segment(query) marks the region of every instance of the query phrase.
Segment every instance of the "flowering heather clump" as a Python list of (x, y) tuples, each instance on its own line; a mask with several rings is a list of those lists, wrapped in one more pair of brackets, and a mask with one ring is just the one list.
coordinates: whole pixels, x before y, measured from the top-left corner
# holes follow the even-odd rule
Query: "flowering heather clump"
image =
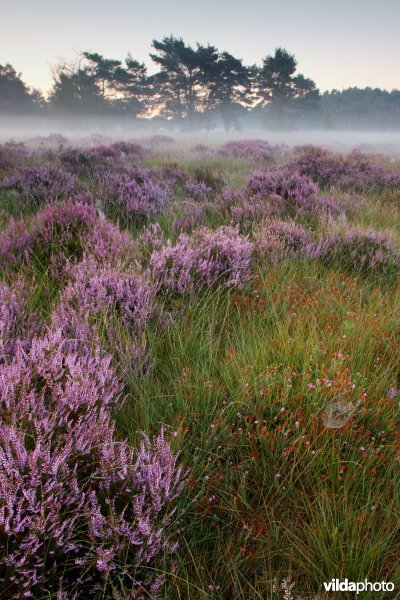
[(50, 204), (44, 207), (37, 215), (36, 223), (37, 225), (37, 234), (42, 244), (53, 244), (56, 238), (58, 244), (62, 244), (68, 241), (81, 229), (85, 229), (94, 224), (97, 218), (97, 213), (95, 208), (90, 204), (84, 201), (67, 201), (60, 204)]
[(89, 148), (83, 148), (73, 147), (65, 149), (59, 153), (58, 158), (62, 164), (67, 165), (67, 167), (80, 176), (84, 176), (89, 173), (92, 174), (98, 169), (123, 169), (139, 163), (144, 152), (143, 148), (137, 144), (121, 141), (113, 144), (105, 145), (99, 145)]
[(89, 324), (95, 317), (116, 311), (119, 319), (131, 330), (135, 331), (146, 324), (152, 311), (152, 299), (151, 288), (142, 276), (131, 270), (120, 271), (112, 265), (106, 264), (101, 265), (91, 257), (85, 257), (71, 272), (72, 280), (61, 294), (60, 303), (53, 316), (53, 321), (56, 327), (61, 327), (68, 337), (75, 337), (83, 340), (89, 336), (90, 326)]
[(81, 176), (83, 176), (92, 169), (92, 161), (88, 151), (80, 148), (72, 147), (68, 147), (58, 154), (58, 158), (62, 165), (64, 165), (71, 171)]
[(14, 168), (20, 163), (28, 156), (30, 152), (28, 148), (22, 143), (8, 143), (0, 146), (0, 176), (6, 174)]
[(109, 409), (120, 402), (121, 387), (108, 358), (68, 351), (59, 331), (41, 339), (35, 339), (28, 354), (19, 348), (12, 364), (0, 366), (0, 495), (3, 500), (0, 510), (0, 576), (10, 598), (39, 597), (61, 593), (63, 597), (88, 598), (101, 589), (106, 594), (117, 587), (122, 571), (129, 570), (131, 585), (125, 584), (125, 591), (133, 597), (157, 596), (164, 578), (155, 575), (145, 567), (154, 567), (158, 556), (163, 557), (176, 549), (166, 530), (174, 511), (173, 502), (182, 490), (184, 478), (169, 447), (162, 434), (152, 441), (145, 437), (139, 450), (130, 449), (127, 444), (116, 440)]
[(28, 260), (35, 237), (34, 233), (28, 229), (23, 219), (15, 220), (11, 218), (8, 222), (6, 228), (2, 231), (0, 231), (0, 266), (4, 269), (11, 265), (11, 266), (23, 260)]
[(340, 156), (334, 154), (324, 149), (316, 147), (312, 147), (293, 161), (286, 165), (287, 168), (302, 175), (310, 177), (315, 183), (321, 186), (329, 186), (335, 183), (343, 173), (343, 161)]
[(151, 259), (151, 267), (158, 291), (169, 293), (182, 293), (218, 283), (222, 283), (228, 287), (235, 287), (240, 288), (250, 277), (250, 269), (254, 246), (246, 236), (240, 235), (237, 228), (226, 226), (213, 231), (204, 228), (197, 231), (190, 237), (182, 233), (174, 247), (169, 243), (158, 251), (153, 252)]
[(89, 230), (85, 236), (84, 243), (85, 252), (89, 255), (92, 256), (101, 262), (105, 261), (116, 265), (132, 263), (136, 262), (137, 249), (137, 245), (130, 234), (122, 230), (115, 224), (105, 219), (98, 219)]
[(34, 315), (29, 313), (23, 282), (20, 279), (13, 288), (0, 281), (0, 364), (8, 360), (13, 357), (19, 343), (25, 350), (29, 345), (30, 340), (39, 329), (34, 319)]
[(153, 252), (150, 259), (151, 267), (156, 286), (158, 292), (167, 294), (175, 292), (181, 294), (192, 289), (193, 285), (192, 274), (194, 269), (195, 251), (191, 245), (191, 240), (189, 236), (185, 234), (181, 234), (176, 244), (173, 246), (170, 241), (159, 249)]
[[(53, 325), (62, 330), (64, 337), (73, 340), (96, 341), (100, 328), (105, 344), (127, 354), (130, 364), (133, 359), (140, 371), (148, 361), (148, 355), (143, 337), (144, 328), (152, 314), (153, 304), (153, 296), (151, 288), (145, 278), (132, 269), (121, 271), (121, 267), (114, 264), (101, 264), (91, 257), (85, 257), (79, 264), (70, 269), (71, 281), (61, 293), (60, 301), (52, 316)], [(126, 326), (132, 348), (120, 348), (116, 330), (116, 324)]]
[(217, 201), (217, 205), (219, 210), (227, 219), (229, 223), (239, 224), (242, 229), (251, 229), (254, 223), (258, 223), (273, 213), (275, 208), (272, 201), (266, 202), (264, 198), (260, 197), (255, 197), (247, 198), (243, 190), (225, 187), (222, 192)]
[(32, 203), (36, 206), (62, 199), (69, 198), (76, 196), (81, 192), (80, 187), (76, 178), (62, 166), (51, 165), (49, 166), (42, 166), (26, 167), (18, 174), (3, 180), (2, 184), (4, 188), (12, 188), (17, 190), (24, 199)]
[(67, 250), (71, 254), (82, 252), (83, 238), (84, 234), (92, 227), (97, 219), (97, 212), (95, 208), (86, 202), (69, 200), (59, 204), (49, 204), (42, 208), (35, 216), (29, 228), (23, 220), (15, 221), (11, 219), (4, 231), (0, 232), (0, 264), (4, 266), (15, 266), (24, 261), (28, 262), (32, 256), (48, 261), (54, 249), (58, 247), (58, 251)]
[(335, 186), (353, 189), (357, 191), (365, 191), (376, 188), (380, 189), (385, 188), (392, 189), (400, 186), (400, 174), (387, 172), (383, 167), (375, 163), (367, 155), (355, 150), (346, 157), (341, 156), (320, 148), (312, 148), (287, 165), (288, 169), (309, 177), (316, 183), (322, 186)]
[(277, 171), (253, 171), (250, 175), (247, 185), (248, 192), (253, 195), (265, 198), (275, 195), (279, 196), (283, 201), (295, 205), (304, 204), (315, 198), (317, 193), (317, 186), (312, 182), (310, 178), (295, 173), (291, 174), (281, 170)]
[(195, 277), (203, 285), (210, 285), (221, 280), (226, 286), (241, 288), (248, 279), (254, 247), (247, 236), (240, 235), (237, 227), (223, 226), (214, 231), (203, 228), (194, 233), (194, 241), (196, 249), (196, 270)]
[(251, 199), (262, 200), (269, 202), (273, 211), (284, 215), (286, 214), (290, 215), (308, 212), (317, 214), (324, 211), (332, 211), (336, 214), (340, 213), (341, 209), (333, 199), (322, 199), (317, 195), (318, 189), (316, 185), (308, 176), (302, 175), (297, 172), (292, 173), (285, 169), (281, 169), (273, 172), (263, 171), (256, 171), (251, 173), (247, 185), (247, 191)]
[(339, 180), (338, 185), (345, 187), (350, 187), (362, 191), (367, 191), (371, 189), (392, 189), (400, 187), (400, 173), (391, 173), (386, 171), (381, 165), (374, 163), (371, 158), (359, 151), (355, 150), (347, 156), (344, 162), (344, 172), (342, 176)]
[(130, 219), (142, 219), (158, 212), (165, 206), (169, 198), (168, 193), (162, 186), (151, 177), (151, 171), (144, 169), (138, 169), (125, 173), (121, 173), (113, 171), (107, 171), (99, 175), (98, 180), (99, 195), (102, 200), (106, 213), (115, 214)]
[(269, 144), (269, 143), (263, 140), (259, 140), (239, 140), (226, 142), (223, 146), (218, 149), (218, 154), (224, 156), (230, 156), (239, 160), (251, 162), (262, 162), (274, 160), (276, 153), (282, 151), (282, 150)]
[(184, 209), (184, 211), (182, 215), (174, 220), (173, 224), (174, 228), (177, 232), (185, 232), (189, 233), (200, 226), (203, 219), (208, 209), (212, 209), (212, 204), (209, 202), (204, 202), (200, 203), (190, 199), (186, 199), (178, 205)]
[(189, 195), (199, 200), (209, 198), (213, 191), (214, 190), (203, 181), (197, 181), (190, 179), (185, 183), (185, 187)]
[(322, 241), (315, 249), (315, 256), (321, 259), (328, 264), (338, 264), (343, 267), (358, 271), (365, 271), (371, 269), (383, 273), (398, 272), (400, 267), (400, 255), (398, 250), (395, 246), (391, 237), (379, 232), (369, 229), (352, 228), (346, 231), (331, 234), (328, 238)]
[(286, 257), (295, 258), (299, 256), (306, 256), (312, 254), (313, 242), (311, 234), (303, 227), (293, 222), (280, 221), (272, 220), (265, 223), (254, 235), (257, 248), (262, 255), (266, 255), (272, 261), (279, 261)]
[(101, 167), (106, 168), (126, 168), (139, 163), (144, 153), (144, 149), (137, 144), (120, 141), (106, 146), (102, 145), (93, 147), (86, 151), (93, 168), (97, 168)]

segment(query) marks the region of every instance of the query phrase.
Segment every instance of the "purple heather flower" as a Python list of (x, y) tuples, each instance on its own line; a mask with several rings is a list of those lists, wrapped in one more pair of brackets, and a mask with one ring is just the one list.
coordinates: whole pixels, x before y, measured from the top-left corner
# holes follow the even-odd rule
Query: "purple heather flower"
[(167, 532), (175, 510), (174, 502), (184, 486), (185, 475), (176, 464), (176, 459), (162, 433), (152, 440), (144, 436), (140, 448), (136, 450), (116, 439), (110, 410), (121, 403), (121, 383), (112, 367), (110, 358), (82, 350), (78, 353), (70, 349), (58, 330), (42, 338), (35, 338), (28, 352), (19, 347), (12, 363), (0, 365), (0, 498), (0, 558), (3, 580), (10, 598), (37, 597), (53, 593), (62, 598), (80, 582), (72, 597), (84, 599), (94, 594), (98, 583), (106, 587), (110, 585), (108, 575), (123, 564), (131, 567), (134, 578), (131, 591), (140, 590), (157, 596), (164, 580), (152, 575), (158, 559), (176, 550), (176, 543)]

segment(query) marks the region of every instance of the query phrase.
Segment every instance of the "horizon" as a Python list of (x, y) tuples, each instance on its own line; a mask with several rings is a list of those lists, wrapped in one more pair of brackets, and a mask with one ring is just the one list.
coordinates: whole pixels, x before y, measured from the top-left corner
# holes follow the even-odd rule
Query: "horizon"
[[(158, 71), (150, 56), (152, 40), (174, 35), (193, 47), (197, 42), (204, 45), (210, 44), (243, 60), (245, 65), (260, 64), (265, 55), (272, 54), (277, 46), (283, 47), (296, 56), (299, 72), (314, 80), (321, 93), (335, 89), (340, 91), (352, 87), (389, 90), (400, 89), (400, 79), (396, 72), (396, 62), (400, 45), (395, 25), (400, 19), (400, 5), (394, 0), (383, 0), (379, 6), (371, 0), (355, 0), (350, 7), (345, 0), (340, 0), (334, 5), (324, 6), (314, 0), (305, 0), (301, 6), (294, 0), (283, 2), (253, 0), (250, 10), (223, 0), (216, 5), (210, 0), (205, 0), (200, 7), (188, 6), (181, 0), (175, 0), (167, 6), (158, 0), (147, 6), (126, 0), (116, 0), (112, 7), (101, 1), (88, 0), (84, 6), (73, 0), (66, 6), (56, 6), (47, 0), (40, 0), (33, 5), (26, 0), (19, 1), (3, 9), (3, 22), (10, 24), (0, 40), (0, 64), (10, 63), (28, 86), (41, 90), (46, 96), (52, 87), (51, 67), (62, 59), (69, 61), (84, 51), (97, 52), (107, 57), (124, 61), (129, 51), (136, 60), (145, 63), (150, 74)], [(27, 49), (26, 39), (35, 42)]]

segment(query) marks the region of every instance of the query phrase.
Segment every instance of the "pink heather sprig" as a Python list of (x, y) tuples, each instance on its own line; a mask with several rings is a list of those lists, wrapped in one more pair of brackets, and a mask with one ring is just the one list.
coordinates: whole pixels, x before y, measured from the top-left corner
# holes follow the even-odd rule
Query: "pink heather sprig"
[(162, 237), (162, 231), (159, 223), (152, 223), (144, 228), (138, 239), (138, 243), (141, 253), (146, 257), (150, 256), (154, 250), (159, 250), (163, 244)]

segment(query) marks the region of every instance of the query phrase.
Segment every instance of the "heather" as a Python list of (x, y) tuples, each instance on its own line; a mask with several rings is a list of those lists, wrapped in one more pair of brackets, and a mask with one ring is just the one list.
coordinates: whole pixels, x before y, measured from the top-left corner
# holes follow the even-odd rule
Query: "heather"
[(340, 214), (341, 210), (337, 203), (332, 199), (319, 196), (317, 185), (306, 175), (296, 172), (291, 173), (285, 169), (281, 169), (273, 172), (265, 171), (256, 171), (251, 173), (247, 183), (247, 190), (250, 201), (263, 201), (269, 206), (271, 211), (275, 212), (284, 216), (294, 216), (306, 213), (313, 213), (328, 212), (334, 214)]
[(278, 261), (287, 258), (295, 258), (301, 256), (309, 256), (313, 257), (315, 253), (315, 243), (311, 233), (304, 227), (291, 221), (283, 221), (271, 220), (265, 222), (254, 235), (258, 252), (263, 256), (269, 257), (270, 261)]
[(308, 150), (290, 163), (289, 167), (303, 175), (310, 177), (315, 182), (322, 186), (332, 186), (364, 192), (382, 189), (394, 189), (399, 187), (400, 181), (398, 172), (393, 172), (372, 160), (369, 156), (355, 150), (347, 156), (336, 155), (330, 151), (316, 147)]
[(98, 134), (75, 146), (55, 137), (30, 150), (20, 145), (0, 153), (2, 179), (37, 172), (55, 175), (44, 196), (41, 179), (24, 194), (17, 186), (0, 188), (0, 597), (13, 598), (152, 598), (202, 600), (327, 598), (321, 583), (333, 578), (400, 582), (398, 563), (400, 373), (399, 368), (400, 261), (398, 169), (387, 157), (354, 152), (346, 156), (310, 146), (292, 149), (263, 140), (242, 140), (188, 150), (164, 135), (118, 142)]
[(148, 170), (142, 169), (136, 169), (121, 173), (109, 170), (99, 174), (97, 188), (97, 192), (101, 200), (102, 207), (108, 215), (135, 222), (139, 222), (157, 213), (165, 206), (168, 201), (168, 190), (163, 187), (152, 175)]
[(58, 258), (62, 260), (72, 257), (77, 257), (82, 253), (84, 236), (94, 225), (97, 218), (97, 211), (91, 204), (81, 200), (75, 201), (69, 200), (60, 204), (58, 203), (47, 204), (29, 220), (21, 218), (18, 220), (10, 219), (5, 229), (0, 232), (0, 263), (4, 269), (15, 269), (24, 264), (36, 263), (42, 269)]
[[(149, 362), (145, 336), (145, 328), (152, 315), (154, 293), (147, 276), (132, 268), (124, 269), (121, 263), (101, 263), (94, 257), (84, 256), (83, 260), (69, 268), (69, 282), (60, 295), (59, 304), (52, 314), (52, 324), (61, 330), (64, 338), (85, 343), (89, 342), (94, 346), (100, 343), (99, 336), (103, 348), (115, 353), (121, 362), (126, 358), (134, 371), (141, 371)], [(115, 333), (120, 327), (127, 331), (119, 341)]]
[(28, 348), (32, 338), (39, 328), (37, 321), (37, 316), (34, 311), (30, 310), (28, 298), (31, 290), (26, 289), (22, 280), (17, 280), (13, 285), (9, 285), (4, 282), (0, 282), (0, 364), (11, 360), (15, 353), (18, 346)]
[(15, 190), (20, 196), (25, 203), (38, 207), (43, 204), (61, 199), (77, 196), (81, 191), (76, 179), (72, 174), (62, 167), (57, 165), (39, 165), (37, 166), (25, 168), (15, 175), (3, 179), (2, 184), (3, 188)]
[(376, 272), (388, 275), (398, 275), (400, 272), (400, 252), (392, 237), (375, 231), (370, 229), (352, 228), (348, 230), (334, 232), (327, 236), (315, 249), (315, 254), (328, 264), (337, 263), (348, 269), (363, 272), (367, 271)]
[(240, 288), (250, 279), (250, 270), (253, 251), (253, 244), (247, 237), (240, 234), (237, 228), (230, 226), (224, 226), (212, 231), (202, 227), (190, 236), (184, 234), (180, 235), (175, 246), (170, 242), (153, 252), (150, 259), (152, 274), (158, 293), (163, 294), (177, 293), (182, 294), (189, 291), (219, 284), (231, 288), (235, 287)]
[(1, 475), (0, 479), (2, 504), (0, 511), (2, 557), (0, 570), (2, 582), (11, 597), (28, 597), (70, 591), (79, 583), (73, 597), (88, 597), (98, 590), (107, 588), (118, 563), (123, 559), (134, 569), (135, 579), (130, 585), (131, 597), (142, 597), (146, 589), (156, 593), (163, 580), (145, 571), (158, 554), (172, 552), (175, 545), (164, 532), (173, 515), (170, 504), (181, 490), (183, 483), (180, 471), (162, 433), (152, 442), (146, 437), (136, 452), (115, 437), (110, 408), (121, 401), (121, 385), (110, 364), (110, 358), (102, 358), (96, 350), (93, 354), (69, 351), (59, 330), (41, 339), (35, 339), (28, 354), (19, 349), (13, 362), (0, 370), (2, 417), (0, 437)]
[(285, 155), (287, 149), (283, 146), (274, 146), (263, 140), (242, 140), (226, 142), (218, 151), (218, 153), (223, 156), (230, 156), (236, 159), (247, 161), (251, 163), (266, 162), (273, 162), (278, 158)]

